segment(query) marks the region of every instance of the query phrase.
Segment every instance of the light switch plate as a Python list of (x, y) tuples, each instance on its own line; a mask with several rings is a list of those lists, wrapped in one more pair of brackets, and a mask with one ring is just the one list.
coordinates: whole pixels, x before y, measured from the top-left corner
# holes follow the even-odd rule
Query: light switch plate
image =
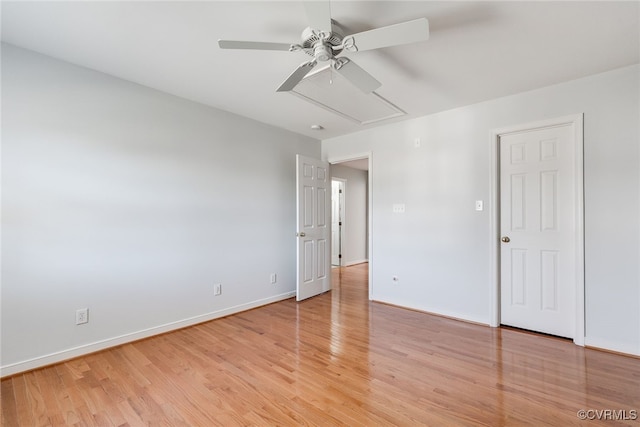
[(394, 204), (393, 207), (393, 213), (405, 213), (405, 204)]

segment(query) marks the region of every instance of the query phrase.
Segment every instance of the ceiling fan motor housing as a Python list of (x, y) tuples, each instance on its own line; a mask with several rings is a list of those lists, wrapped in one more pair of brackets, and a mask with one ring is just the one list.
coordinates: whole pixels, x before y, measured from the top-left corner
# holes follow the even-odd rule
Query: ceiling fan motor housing
[(308, 27), (302, 32), (302, 46), (304, 51), (311, 56), (315, 57), (319, 61), (326, 61), (339, 54), (343, 49), (334, 49), (334, 47), (338, 47), (342, 45), (343, 35), (338, 32), (335, 24), (332, 19), (332, 27), (331, 32), (327, 34), (320, 32)]

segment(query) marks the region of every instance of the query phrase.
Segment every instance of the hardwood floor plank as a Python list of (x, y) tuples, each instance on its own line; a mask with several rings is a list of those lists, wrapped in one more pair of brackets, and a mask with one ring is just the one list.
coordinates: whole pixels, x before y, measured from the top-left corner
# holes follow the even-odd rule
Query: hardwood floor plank
[[(36, 424), (30, 407), (31, 402), (29, 398), (25, 381), (25, 373), (12, 377), (12, 383), (14, 391), (13, 394), (15, 398), (15, 408), (17, 415), (17, 426), (31, 426)], [(2, 395), (2, 407), (5, 407), (4, 394)]]
[(9, 378), (1, 382), (0, 395), (2, 399), (2, 405), (0, 405), (0, 419), (3, 425), (9, 426), (14, 425), (19, 425), (17, 410), (17, 403), (15, 397), (15, 391), (13, 383), (13, 378)]
[[(558, 426), (585, 425), (576, 415), (579, 409), (640, 411), (640, 359), (578, 347), (567, 340), (506, 328), (491, 328), (368, 301), (367, 264), (333, 270), (333, 291), (298, 303), (292, 299), (115, 348), (2, 380), (2, 425), (7, 427), (44, 425), (113, 426), (138, 426), (147, 425), (192, 426), (296, 425), (303, 426), (404, 426), (427, 425), (468, 426)], [(637, 420), (589, 419), (589, 426), (639, 425)]]
[(58, 397), (58, 393), (60, 390), (60, 381), (55, 370), (37, 370), (33, 372), (36, 381), (40, 386), (40, 390), (43, 396), (47, 416), (51, 425), (57, 426), (67, 424), (64, 407), (61, 406)]

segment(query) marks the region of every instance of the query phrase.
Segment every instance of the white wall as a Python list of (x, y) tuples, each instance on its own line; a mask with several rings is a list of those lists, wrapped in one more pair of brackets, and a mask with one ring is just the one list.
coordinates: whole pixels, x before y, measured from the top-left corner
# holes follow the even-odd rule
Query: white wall
[[(318, 141), (14, 47), (2, 45), (2, 375), (8, 374), (130, 340), (287, 297), (295, 291), (295, 154), (320, 157), (320, 145)], [(89, 324), (75, 326), (75, 309), (89, 307)], [(223, 295), (213, 297), (213, 283), (222, 283)], [(277, 273), (278, 283), (272, 286), (269, 281), (270, 273)]]
[[(371, 255), (372, 299), (489, 324), (492, 294), (491, 277), (491, 243), (489, 210), (474, 212), (474, 200), (489, 200), (491, 169), (490, 131), (498, 128), (584, 112), (586, 344), (640, 355), (640, 138), (639, 121), (640, 67), (636, 65), (537, 90), (327, 140), (322, 143), (324, 158), (339, 158), (370, 151), (373, 159), (372, 180), (373, 223)], [(406, 215), (392, 214), (393, 203), (406, 203)], [(422, 140), (422, 148), (413, 148), (417, 136)], [(396, 285), (391, 280), (395, 274), (401, 279)]]
[(345, 217), (343, 223), (344, 237), (343, 235), (342, 260), (344, 266), (351, 265), (368, 261), (367, 246), (367, 231), (368, 227), (367, 220), (367, 188), (368, 172), (354, 168), (342, 166), (338, 164), (331, 165), (331, 172), (332, 178), (338, 178), (346, 180), (345, 195)]

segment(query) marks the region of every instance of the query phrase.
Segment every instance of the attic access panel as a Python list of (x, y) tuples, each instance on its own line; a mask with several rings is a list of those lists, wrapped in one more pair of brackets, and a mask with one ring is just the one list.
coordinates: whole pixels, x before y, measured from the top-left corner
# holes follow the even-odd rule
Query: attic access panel
[(374, 92), (366, 94), (360, 90), (338, 73), (334, 72), (331, 67), (328, 65), (309, 74), (297, 85), (290, 92), (316, 105), (362, 125), (376, 122), (405, 115), (406, 113), (381, 96)]

